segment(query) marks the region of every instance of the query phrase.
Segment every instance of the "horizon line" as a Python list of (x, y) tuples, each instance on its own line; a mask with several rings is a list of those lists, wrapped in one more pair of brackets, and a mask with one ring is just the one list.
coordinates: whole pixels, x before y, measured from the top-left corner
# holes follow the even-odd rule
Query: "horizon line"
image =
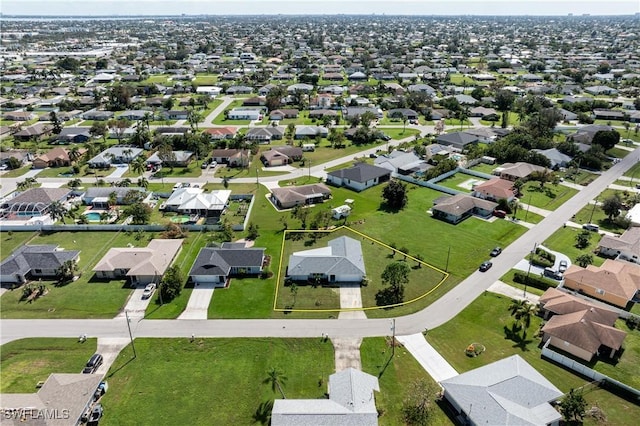
[(127, 14), (123, 15), (115, 14), (102, 14), (98, 15), (82, 14), (75, 15), (71, 14), (5, 14), (0, 11), (0, 17), (5, 18), (19, 17), (23, 18), (28, 17), (92, 17), (96, 18), (103, 17), (205, 17), (209, 16), (218, 17), (222, 16), (237, 17), (266, 16), (379, 16), (394, 17), (399, 16), (404, 17), (408, 16), (419, 17), (429, 16), (448, 17), (452, 16), (469, 17), (479, 16), (486, 17), (591, 17), (606, 17), (627, 16), (631, 17), (640, 15), (640, 12), (621, 14), (602, 14), (580, 13), (544, 14), (507, 14), (503, 15), (474, 13), (472, 14), (454, 14), (450, 13), (434, 14), (410, 14), (366, 13), (359, 13), (355, 12), (349, 13), (269, 13), (243, 14), (234, 14), (226, 13), (222, 14), (208, 13), (187, 14), (189, 13), (169, 14)]

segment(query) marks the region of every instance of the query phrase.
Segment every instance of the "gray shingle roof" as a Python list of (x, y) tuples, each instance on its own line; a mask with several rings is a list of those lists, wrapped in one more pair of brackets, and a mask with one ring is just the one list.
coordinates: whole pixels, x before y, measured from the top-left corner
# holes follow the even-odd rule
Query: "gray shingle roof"
[(190, 276), (199, 275), (218, 275), (227, 276), (232, 267), (261, 267), (264, 256), (264, 248), (221, 248), (203, 247), (200, 251), (189, 273)]
[(376, 178), (390, 175), (390, 170), (383, 168), (370, 165), (366, 163), (358, 163), (352, 167), (338, 170), (328, 173), (329, 175), (341, 178), (363, 183)]
[(318, 273), (324, 273), (327, 275), (351, 275), (366, 274), (363, 256), (360, 242), (349, 237), (344, 236), (335, 239), (328, 242), (328, 247), (297, 252), (291, 255), (289, 259), (288, 274), (295, 276), (303, 276)]
[(564, 395), (556, 387), (517, 354), (443, 381), (441, 383), (445, 390), (445, 396), (456, 403), (467, 415), (473, 424), (512, 425), (537, 425), (550, 423), (561, 418), (560, 414), (548, 403)]
[(0, 264), (0, 275), (10, 275), (19, 274), (23, 276), (27, 274), (33, 269), (58, 269), (66, 260), (73, 260), (77, 258), (80, 252), (75, 250), (56, 250), (58, 245), (36, 245), (32, 246), (22, 246), (17, 249)]

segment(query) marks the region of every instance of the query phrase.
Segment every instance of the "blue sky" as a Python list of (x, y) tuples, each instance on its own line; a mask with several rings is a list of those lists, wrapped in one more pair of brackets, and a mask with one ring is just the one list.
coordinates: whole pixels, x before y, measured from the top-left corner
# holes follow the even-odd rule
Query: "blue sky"
[(377, 0), (190, 0), (2, 0), (2, 13), (6, 15), (159, 15), (201, 14), (224, 15), (267, 14), (351, 14), (426, 15), (564, 15), (571, 13), (578, 15), (586, 13), (593, 15), (632, 14), (640, 12), (640, 0), (562, 0), (548, 1), (526, 0), (396, 0), (381, 1)]

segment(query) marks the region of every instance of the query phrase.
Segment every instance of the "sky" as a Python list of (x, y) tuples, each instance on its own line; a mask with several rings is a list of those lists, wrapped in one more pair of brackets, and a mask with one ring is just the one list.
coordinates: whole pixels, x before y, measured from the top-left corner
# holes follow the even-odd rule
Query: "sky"
[(204, 14), (215, 15), (310, 14), (317, 15), (321, 14), (330, 15), (340, 14), (435, 15), (565, 15), (572, 13), (576, 15), (588, 14), (595, 15), (627, 15), (640, 13), (640, 0), (561, 0), (549, 1), (527, 0), (366, 0), (191, 0), (1, 0), (1, 12), (5, 15), (62, 15), (66, 16), (83, 15), (88, 16), (111, 15), (195, 15)]

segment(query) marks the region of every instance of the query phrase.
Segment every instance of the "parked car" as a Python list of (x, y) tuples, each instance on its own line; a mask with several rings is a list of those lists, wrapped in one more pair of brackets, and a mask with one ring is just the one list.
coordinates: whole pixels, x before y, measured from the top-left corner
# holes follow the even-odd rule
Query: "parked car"
[(211, 161), (210, 166), (212, 168), (216, 167), (218, 165), (217, 161), (213, 160), (215, 161)]
[(560, 281), (564, 278), (563, 277), (562, 273), (551, 268), (545, 268), (543, 274), (544, 276), (555, 280)]
[(82, 372), (84, 374), (90, 374), (94, 373), (103, 362), (103, 357), (100, 353), (95, 353), (89, 360), (86, 364), (85, 367)]
[(582, 226), (582, 228), (589, 231), (598, 232), (599, 230), (599, 226), (595, 224), (587, 223)]
[(143, 292), (142, 297), (144, 299), (150, 298), (152, 296), (156, 289), (156, 284), (154, 283), (149, 283), (145, 288)]
[(479, 270), (482, 272), (484, 272), (488, 270), (492, 267), (492, 262), (490, 261), (485, 261), (480, 265)]
[(103, 415), (103, 409), (102, 405), (98, 402), (93, 408), (89, 417), (88, 421), (88, 425), (94, 424), (98, 424), (99, 421)]
[(494, 210), (492, 214), (493, 214), (493, 216), (500, 218), (504, 218), (507, 216), (507, 212), (503, 210)]
[(205, 162), (202, 163), (201, 168), (202, 169), (207, 169), (209, 167), (209, 163), (205, 161)]
[(564, 273), (567, 269), (568, 267), (568, 263), (566, 260), (562, 260), (559, 262), (559, 266), (558, 270), (560, 273)]
[(495, 257), (501, 254), (502, 250), (501, 247), (496, 247), (490, 252), (490, 256), (493, 257)]

